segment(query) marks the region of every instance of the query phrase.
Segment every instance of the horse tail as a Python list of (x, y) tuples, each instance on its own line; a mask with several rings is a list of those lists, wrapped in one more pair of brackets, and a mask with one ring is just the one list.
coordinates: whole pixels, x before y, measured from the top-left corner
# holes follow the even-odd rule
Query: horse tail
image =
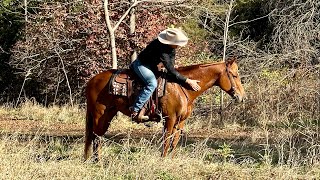
[(85, 143), (84, 154), (84, 158), (86, 161), (89, 157), (89, 149), (91, 148), (93, 139), (94, 138), (93, 129), (93, 117), (91, 113), (90, 113), (88, 109), (87, 108), (86, 116), (86, 120), (85, 137)]

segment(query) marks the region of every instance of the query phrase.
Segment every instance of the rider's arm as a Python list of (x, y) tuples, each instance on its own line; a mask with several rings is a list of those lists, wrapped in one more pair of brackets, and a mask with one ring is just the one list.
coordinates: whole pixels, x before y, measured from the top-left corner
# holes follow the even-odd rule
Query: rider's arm
[(173, 65), (174, 59), (171, 58), (174, 58), (174, 54), (162, 53), (160, 58), (162, 63), (163, 63), (164, 67), (167, 69), (168, 73), (170, 73), (177, 81), (177, 82), (181, 83), (185, 83), (187, 78), (182, 75), (174, 68), (174, 63)]

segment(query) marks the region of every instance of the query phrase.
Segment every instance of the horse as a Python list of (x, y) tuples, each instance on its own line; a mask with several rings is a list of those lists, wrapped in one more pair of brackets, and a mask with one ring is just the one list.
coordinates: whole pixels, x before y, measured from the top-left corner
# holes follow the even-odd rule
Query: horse
[[(192, 111), (194, 100), (206, 90), (214, 86), (218, 86), (238, 102), (242, 102), (245, 95), (244, 89), (241, 82), (238, 70), (238, 66), (234, 58), (232, 60), (224, 62), (224, 61), (212, 63), (200, 64), (176, 68), (178, 72), (186, 77), (200, 81), (199, 84), (202, 90), (198, 91), (193, 91), (187, 84), (178, 84), (168, 80), (166, 87), (164, 96), (159, 101), (159, 105), (162, 110), (163, 117), (165, 117), (164, 126), (164, 132), (161, 157), (167, 156), (169, 148), (174, 152), (180, 136), (185, 124), (185, 120), (189, 117)], [(119, 111), (130, 117), (129, 107), (131, 106), (127, 97), (109, 94), (107, 90), (109, 81), (112, 75), (117, 70), (113, 69), (109, 69), (96, 75), (87, 82), (86, 91), (85, 91), (87, 103), (84, 157), (86, 161), (89, 157), (89, 150), (92, 147), (93, 152), (92, 157), (95, 161), (99, 161), (100, 157), (101, 142), (97, 137), (105, 134), (113, 118), (117, 113)]]

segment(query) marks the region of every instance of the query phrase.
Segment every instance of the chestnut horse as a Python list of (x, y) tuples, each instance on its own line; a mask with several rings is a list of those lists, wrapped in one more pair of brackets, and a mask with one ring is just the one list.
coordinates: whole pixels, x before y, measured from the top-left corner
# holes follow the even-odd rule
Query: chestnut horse
[[(237, 65), (234, 59), (230, 61), (206, 64), (202, 64), (183, 67), (177, 69), (179, 73), (191, 79), (200, 80), (199, 84), (201, 87), (201, 91), (194, 91), (186, 85), (182, 85), (172, 82), (167, 82), (165, 95), (159, 100), (162, 111), (163, 117), (165, 117), (164, 128), (164, 133), (162, 153), (163, 157), (167, 155), (170, 144), (173, 151), (177, 144), (186, 119), (190, 116), (193, 108), (193, 103), (196, 98), (209, 88), (213, 86), (218, 86), (239, 102), (243, 100), (244, 94), (244, 90), (241, 83)], [(128, 116), (130, 116), (128, 98), (121, 96), (110, 95), (107, 90), (109, 81), (112, 75), (117, 70), (108, 70), (95, 76), (87, 83), (86, 92), (87, 103), (86, 126), (84, 157), (86, 160), (89, 156), (89, 150), (93, 142), (93, 160), (99, 160), (99, 152), (101, 147), (99, 138), (95, 137), (104, 135), (107, 131), (110, 124), (113, 118), (116, 114), (119, 111)]]

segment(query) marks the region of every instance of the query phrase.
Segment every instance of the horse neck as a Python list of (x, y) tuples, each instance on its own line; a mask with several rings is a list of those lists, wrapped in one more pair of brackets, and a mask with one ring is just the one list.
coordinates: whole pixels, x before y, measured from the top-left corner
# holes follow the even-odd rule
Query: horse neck
[(186, 76), (191, 79), (199, 80), (200, 81), (199, 84), (201, 88), (201, 90), (199, 91), (193, 91), (188, 89), (187, 92), (189, 99), (192, 101), (197, 97), (203, 93), (205, 91), (215, 85), (216, 80), (220, 77), (221, 72), (225, 69), (225, 63), (221, 62), (220, 63), (206, 64), (195, 66), (195, 68), (189, 70), (187, 73), (182, 73)]

